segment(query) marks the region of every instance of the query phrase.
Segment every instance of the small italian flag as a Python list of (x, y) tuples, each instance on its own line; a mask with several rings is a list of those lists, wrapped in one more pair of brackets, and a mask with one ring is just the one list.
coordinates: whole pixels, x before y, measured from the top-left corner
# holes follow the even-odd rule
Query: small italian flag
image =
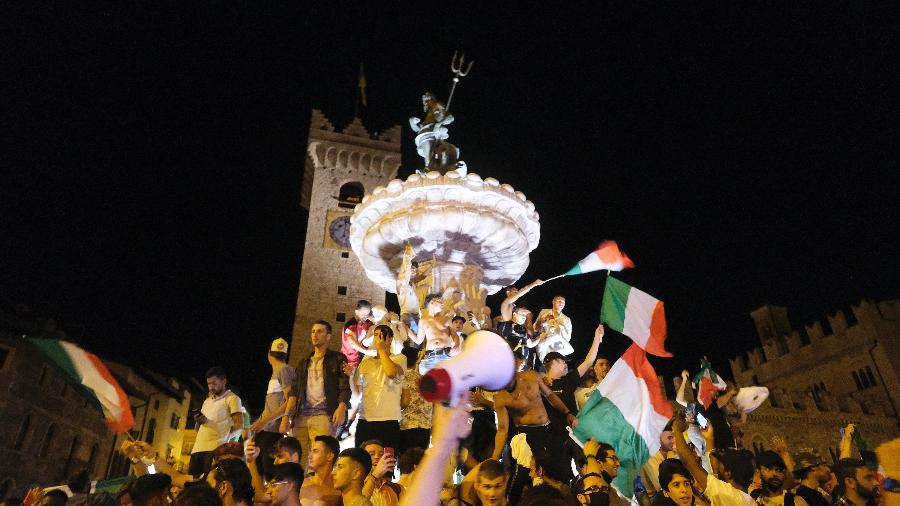
[(666, 336), (666, 324), (663, 302), (642, 291), (612, 277), (608, 276), (602, 301), (601, 322), (606, 323), (608, 327), (629, 337), (644, 350), (656, 356), (667, 357), (673, 356), (664, 347)]
[(727, 387), (725, 381), (717, 374), (713, 370), (708, 360), (704, 357), (701, 361), (701, 371), (694, 377), (692, 382), (695, 388), (698, 390), (697, 397), (703, 405), (705, 409), (709, 408), (713, 400), (713, 393), (716, 391), (724, 391)]
[(614, 483), (617, 489), (626, 496), (632, 497), (634, 479), (648, 459), (659, 450), (661, 433), (672, 416), (672, 406), (663, 396), (656, 374), (645, 353), (635, 342), (614, 364), (605, 378), (596, 388), (577, 415), (578, 423), (571, 436), (582, 444), (590, 438), (610, 444), (615, 450), (621, 465)]
[(635, 264), (623, 253), (619, 249), (615, 241), (603, 241), (596, 250), (583, 259), (575, 266), (564, 274), (565, 276), (582, 274), (601, 270), (620, 271), (626, 268), (634, 268)]
[(132, 428), (135, 423), (127, 395), (101, 360), (94, 354), (87, 352), (71, 342), (42, 338), (28, 338), (29, 342), (35, 346), (73, 381), (82, 385), (87, 393), (100, 404), (109, 428), (115, 433), (123, 433)]

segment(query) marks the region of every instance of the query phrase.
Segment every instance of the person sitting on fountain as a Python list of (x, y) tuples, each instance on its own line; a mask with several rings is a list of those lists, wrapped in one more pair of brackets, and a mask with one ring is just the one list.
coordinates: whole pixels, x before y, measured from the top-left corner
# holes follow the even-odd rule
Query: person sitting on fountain
[(528, 347), (528, 341), (531, 336), (527, 328), (527, 318), (531, 311), (524, 307), (517, 307), (511, 313), (512, 321), (501, 321), (497, 326), (497, 331), (507, 342), (517, 357), (521, 357), (525, 364), (525, 369), (532, 369), (534, 364), (532, 358), (534, 349)]
[[(520, 289), (510, 286), (506, 290), (506, 298), (501, 302), (500, 309), (500, 313), (494, 325), (497, 329), (500, 322), (509, 322), (513, 320), (513, 312), (516, 307), (516, 302), (525, 295), (532, 289), (543, 284), (543, 280), (537, 279), (536, 280)], [(528, 321), (529, 333), (531, 330), (530, 312)]]
[(534, 331), (537, 335), (530, 344), (536, 347), (539, 361), (542, 362), (547, 353), (554, 351), (566, 356), (575, 351), (569, 343), (572, 333), (572, 326), (571, 319), (566, 315), (562, 313), (566, 303), (565, 298), (561, 295), (556, 295), (552, 300), (552, 308), (541, 310), (534, 325)]
[(420, 316), (420, 303), (416, 288), (417, 284), (430, 274), (430, 265), (420, 270), (417, 262), (413, 259), (415, 255), (411, 246), (407, 242), (397, 278), (396, 291), (401, 310), (400, 315), (402, 321), (412, 333), (418, 333), (418, 323)]
[(430, 294), (425, 299), (425, 305), (427, 314), (420, 319), (418, 332), (413, 339), (417, 344), (425, 343), (425, 352), (419, 364), (419, 372), (423, 375), (436, 365), (448, 359), (459, 352), (461, 348), (462, 340), (451, 331), (449, 318), (442, 314), (444, 301), (439, 294)]

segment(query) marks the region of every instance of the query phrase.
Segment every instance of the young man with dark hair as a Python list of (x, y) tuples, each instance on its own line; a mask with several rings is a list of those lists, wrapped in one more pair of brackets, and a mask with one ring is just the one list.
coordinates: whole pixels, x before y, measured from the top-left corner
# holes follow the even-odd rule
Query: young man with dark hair
[(377, 357), (367, 356), (361, 361), (357, 371), (357, 378), (362, 396), (359, 408), (359, 419), (357, 423), (355, 438), (357, 448), (364, 441), (377, 438), (384, 441), (386, 445), (396, 449), (399, 445), (400, 439), (399, 421), (401, 417), (401, 396), (406, 357), (401, 354), (391, 355), (391, 343), (393, 339), (393, 332), (386, 324), (375, 327), (373, 347), (377, 350)]
[(385, 446), (380, 440), (370, 440), (362, 443), (361, 448), (369, 454), (372, 464), (372, 470), (363, 485), (363, 495), (369, 498), (374, 504), (397, 504), (402, 488), (391, 481), (396, 463), (395, 456), (385, 457)]
[(841, 458), (838, 463), (838, 478), (840, 494), (835, 502), (835, 506), (865, 506), (874, 502), (878, 493), (878, 482), (874, 471), (868, 467), (862, 460), (846, 458)]
[(268, 475), (273, 462), (272, 450), (275, 444), (288, 429), (289, 417), (285, 416), (288, 401), (295, 378), (295, 369), (286, 363), (288, 356), (288, 342), (282, 338), (277, 338), (270, 345), (267, 358), (272, 370), (272, 374), (268, 383), (265, 399), (264, 409), (258, 420), (251, 425), (250, 429), (254, 434), (253, 439), (254, 443), (260, 450), (260, 455), (257, 461), (262, 475)]
[(345, 422), (350, 404), (350, 387), (348, 378), (344, 371), (344, 367), (347, 363), (344, 354), (328, 349), (328, 343), (331, 337), (331, 326), (327, 321), (319, 320), (312, 325), (311, 334), (312, 353), (300, 361), (296, 370), (295, 381), (290, 391), (286, 408), (288, 415), (293, 417), (293, 434), (300, 442), (304, 455), (308, 455), (316, 435), (334, 435), (336, 428)]
[(299, 506), (300, 503), (299, 498), (301, 488), (304, 481), (304, 473), (302, 468), (299, 464), (293, 463), (278, 464), (273, 466), (272, 478), (267, 485), (267, 493), (271, 499), (273, 506)]
[(413, 447), (407, 449), (402, 453), (397, 461), (397, 468), (400, 474), (397, 484), (405, 491), (410, 484), (410, 479), (413, 472), (424, 456), (425, 450), (420, 447)]
[(172, 480), (167, 474), (149, 474), (141, 476), (132, 483), (130, 490), (130, 495), (133, 506), (167, 506)]
[(339, 443), (334, 437), (321, 435), (316, 437), (308, 455), (308, 468), (313, 474), (306, 479), (300, 491), (300, 501), (303, 506), (335, 506), (341, 503), (341, 493), (335, 489), (331, 472), (335, 462), (340, 452)]
[[(575, 390), (581, 385), (581, 379), (589, 370), (594, 361), (605, 332), (603, 325), (599, 324), (596, 328), (591, 345), (582, 362), (575, 368), (570, 371), (564, 356), (557, 352), (550, 352), (543, 358), (546, 371), (543, 377), (543, 381), (549, 388), (563, 403), (570, 413), (578, 413), (578, 408), (575, 401)], [(554, 409), (545, 397), (543, 401), (550, 420), (550, 426), (554, 436), (552, 444), (554, 449), (551, 456), (558, 461), (555, 467), (563, 471), (563, 475), (558, 478), (567, 483), (572, 479), (571, 460), (574, 454), (572, 445), (567, 428), (569, 423), (565, 414)]]
[(368, 330), (374, 324), (370, 319), (372, 312), (372, 304), (365, 300), (359, 300), (356, 304), (354, 311), (354, 317), (345, 323), (342, 335), (341, 350), (352, 370), (358, 366), (361, 359), (361, 354), (366, 352), (366, 347), (362, 345), (362, 341)]
[(795, 495), (785, 489), (785, 479), (787, 471), (787, 467), (782, 457), (773, 451), (768, 450), (760, 453), (755, 457), (756, 468), (761, 484), (756, 501), (761, 506), (809, 506), (803, 498)]
[(665, 459), (659, 463), (657, 473), (661, 496), (664, 500), (657, 501), (655, 497), (652, 504), (655, 506), (664, 505), (691, 506), (694, 502), (693, 490), (691, 482), (691, 474), (679, 460), (674, 458)]
[(196, 483), (184, 489), (178, 496), (174, 502), (175, 506), (223, 506), (223, 502), (214, 488), (205, 483)]
[(303, 452), (301, 444), (297, 438), (290, 436), (284, 436), (276, 442), (275, 447), (274, 460), (274, 464), (291, 463), (295, 463), (300, 464), (303, 457)]
[(804, 498), (810, 506), (829, 506), (830, 501), (826, 500), (826, 494), (822, 487), (830, 478), (831, 473), (829, 468), (813, 449), (804, 449), (793, 456), (794, 466), (794, 477), (801, 482), (795, 492), (797, 495)]
[(332, 476), (335, 488), (341, 492), (343, 506), (371, 506), (371, 502), (362, 495), (363, 482), (371, 471), (372, 465), (370, 455), (360, 448), (348, 448), (340, 453), (332, 471)]
[(247, 465), (241, 460), (237, 458), (228, 458), (218, 462), (207, 476), (207, 483), (216, 490), (224, 506), (252, 506), (254, 498), (253, 480)]
[(240, 433), (243, 427), (243, 409), (240, 398), (227, 388), (227, 377), (224, 369), (220, 367), (213, 367), (207, 371), (206, 376), (209, 393), (200, 410), (194, 414), (195, 423), (197, 428), (197, 434), (188, 467), (188, 474), (196, 476), (202, 475), (208, 471), (214, 450)]

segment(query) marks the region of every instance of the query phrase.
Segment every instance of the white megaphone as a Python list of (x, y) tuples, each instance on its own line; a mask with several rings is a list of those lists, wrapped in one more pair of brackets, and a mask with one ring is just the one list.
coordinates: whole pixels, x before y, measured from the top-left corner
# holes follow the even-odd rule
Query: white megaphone
[(460, 394), (474, 387), (480, 387), (490, 391), (498, 390), (507, 386), (513, 379), (515, 372), (515, 360), (512, 350), (504, 339), (495, 333), (487, 330), (478, 330), (469, 335), (464, 341), (463, 350), (460, 354), (439, 364), (427, 372), (419, 381), (419, 389), (421, 397), (430, 402), (449, 401), (451, 406), (455, 405)]

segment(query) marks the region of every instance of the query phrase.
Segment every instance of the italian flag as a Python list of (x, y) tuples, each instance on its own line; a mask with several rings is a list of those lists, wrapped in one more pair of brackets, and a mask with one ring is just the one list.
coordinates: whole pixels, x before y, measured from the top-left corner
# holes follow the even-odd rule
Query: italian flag
[(578, 423), (571, 436), (583, 444), (589, 438), (610, 444), (615, 449), (621, 465), (614, 481), (616, 488), (630, 498), (633, 490), (633, 482), (643, 464), (659, 449), (661, 432), (672, 416), (672, 408), (662, 394), (656, 373), (647, 359), (646, 352), (635, 343), (615, 363), (577, 415)]
[(713, 370), (708, 360), (704, 357), (701, 361), (701, 370), (693, 379), (693, 384), (698, 391), (697, 397), (703, 405), (704, 409), (708, 409), (712, 402), (714, 392), (726, 390), (727, 386), (724, 380), (717, 374)]
[(583, 259), (575, 266), (564, 274), (565, 276), (582, 274), (601, 270), (620, 271), (626, 268), (634, 268), (635, 264), (623, 253), (619, 249), (615, 241), (605, 241), (600, 244), (596, 250)]
[(664, 342), (666, 338), (666, 324), (663, 302), (642, 291), (612, 277), (608, 276), (602, 301), (601, 322), (605, 323), (611, 328), (629, 337), (643, 349), (656, 356), (667, 357), (673, 356), (664, 347)]
[(115, 433), (124, 433), (135, 425), (127, 395), (101, 360), (96, 356), (69, 342), (43, 338), (28, 338), (29, 342), (35, 346), (73, 381), (82, 385), (88, 394), (99, 402), (109, 427)]

